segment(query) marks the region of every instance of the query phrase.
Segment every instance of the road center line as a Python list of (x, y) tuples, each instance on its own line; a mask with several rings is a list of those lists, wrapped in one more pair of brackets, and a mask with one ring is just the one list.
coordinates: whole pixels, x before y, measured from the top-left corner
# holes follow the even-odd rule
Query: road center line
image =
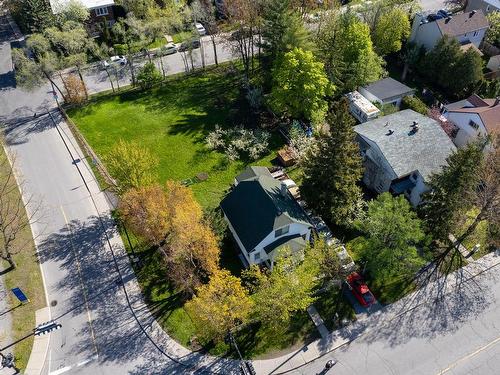
[(78, 274), (79, 276), (83, 294), (88, 319), (91, 336), (93, 345), (96, 355), (95, 357), (98, 357), (98, 351), (92, 320), (87, 296), (87, 292), (84, 282), (83, 284), (83, 279), (81, 269), (80, 261), (75, 250), (72, 238), (73, 233), (71, 228), (68, 222), (66, 215), (62, 206), (59, 207), (62, 213), (68, 230), (70, 234), (70, 242), (72, 251), (76, 262)]
[(497, 337), (497, 338), (482, 347), (481, 347), (475, 351), (459, 359), (448, 367), (438, 373), (438, 375), (442, 375), (449, 371), (456, 366), (461, 362), (462, 362), (473, 357), (483, 351), (487, 349), (491, 346), (495, 344), (500, 341), (500, 337)]

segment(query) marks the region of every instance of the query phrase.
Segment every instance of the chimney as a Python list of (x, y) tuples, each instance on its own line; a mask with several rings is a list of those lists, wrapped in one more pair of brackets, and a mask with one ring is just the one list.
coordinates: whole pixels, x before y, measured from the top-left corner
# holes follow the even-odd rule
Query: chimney
[(411, 127), (413, 132), (415, 132), (416, 133), (419, 129), (419, 125), (417, 121), (413, 121), (413, 123)]
[(387, 130), (389, 131), (385, 134), (388, 136), (392, 135), (394, 132), (394, 130), (390, 129)]
[(477, 10), (472, 10), (469, 14), (469, 18), (470, 18), (476, 14)]
[(500, 102), (500, 96), (497, 96), (493, 105), (493, 106), (497, 106)]

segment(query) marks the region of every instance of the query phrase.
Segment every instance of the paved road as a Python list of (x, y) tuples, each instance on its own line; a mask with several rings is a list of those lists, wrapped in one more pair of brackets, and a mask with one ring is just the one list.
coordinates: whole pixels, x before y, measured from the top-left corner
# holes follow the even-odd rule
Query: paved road
[[(55, 109), (50, 86), (46, 84), (30, 93), (15, 87), (11, 70), (9, 35), (4, 28), (0, 33), (7, 41), (0, 43), (0, 121), (3, 125), (7, 146), (16, 156), (16, 170), (19, 178), (25, 181), (25, 195), (35, 197), (35, 201), (41, 203), (38, 220), (32, 227), (36, 240), (52, 317), (62, 324), (61, 329), (51, 333), (49, 350), (43, 374), (166, 374), (203, 373), (201, 366), (221, 374), (232, 373), (236, 362), (208, 358), (184, 349), (171, 340), (158, 327), (144, 302), (121, 241), (110, 215), (110, 208), (88, 165), (65, 123)], [(190, 367), (181, 366), (167, 356), (173, 354)], [(97, 84), (92, 88), (96, 91), (101, 88)], [(34, 327), (26, 327), (27, 334)], [(28, 210), (35, 209), (33, 204)]]
[[(454, 291), (446, 295), (445, 299), (439, 303), (427, 297), (424, 301), (428, 303), (389, 322), (386, 313), (370, 322), (370, 331), (344, 346), (299, 369), (290, 372), (290, 374), (327, 374), (323, 370), (327, 360), (334, 358), (339, 362), (329, 373), (341, 375), (369, 374), (416, 375), (438, 375), (442, 374), (459, 375), (490, 375), (499, 374), (500, 348), (500, 264), (466, 284), (459, 292)], [(489, 256), (495, 264), (499, 262), (500, 252)]]

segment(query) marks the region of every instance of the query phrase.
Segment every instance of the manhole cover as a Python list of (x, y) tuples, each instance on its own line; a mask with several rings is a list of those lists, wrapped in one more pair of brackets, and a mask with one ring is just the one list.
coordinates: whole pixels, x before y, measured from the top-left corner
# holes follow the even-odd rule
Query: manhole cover
[(51, 301), (50, 305), (53, 307), (57, 305), (57, 301), (56, 300), (52, 300), (54, 301)]

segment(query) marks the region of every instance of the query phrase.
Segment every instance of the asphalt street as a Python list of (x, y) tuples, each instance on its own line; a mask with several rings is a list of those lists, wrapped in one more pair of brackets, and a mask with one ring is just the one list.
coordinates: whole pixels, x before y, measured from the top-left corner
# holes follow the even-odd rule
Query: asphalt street
[[(435, 301), (433, 293), (421, 294), (411, 302), (416, 304), (424, 302), (424, 304), (392, 320), (387, 321), (387, 314), (383, 314), (370, 320), (368, 330), (350, 343), (337, 349), (299, 369), (288, 373), (293, 374), (320, 374), (353, 375), (380, 374), (403, 375), (492, 375), (499, 374), (500, 348), (500, 266), (496, 266), (472, 280), (466, 282), (461, 288), (449, 291), (443, 300)], [(329, 371), (324, 370), (325, 363), (330, 359), (337, 359), (337, 364)], [(491, 254), (492, 262), (499, 262), (500, 253)]]

